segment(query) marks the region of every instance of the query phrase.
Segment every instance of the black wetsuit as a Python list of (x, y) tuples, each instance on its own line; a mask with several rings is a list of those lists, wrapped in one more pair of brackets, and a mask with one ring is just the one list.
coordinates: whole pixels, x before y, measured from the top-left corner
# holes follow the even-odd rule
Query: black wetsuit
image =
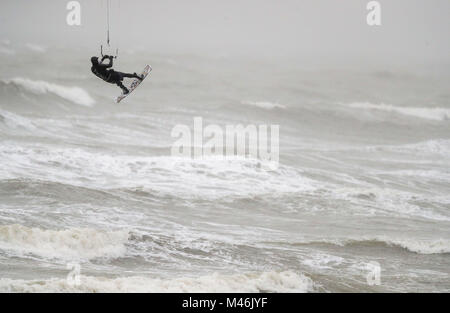
[(107, 58), (109, 59), (109, 64), (103, 64), (98, 62), (98, 58), (94, 57), (91, 58), (92, 65), (91, 70), (96, 76), (109, 83), (116, 84), (125, 92), (123, 93), (129, 93), (128, 89), (122, 84), (123, 78), (136, 78), (140, 79), (140, 77), (135, 74), (130, 74), (119, 72), (112, 69), (113, 63), (113, 57), (107, 55), (102, 57), (101, 63)]

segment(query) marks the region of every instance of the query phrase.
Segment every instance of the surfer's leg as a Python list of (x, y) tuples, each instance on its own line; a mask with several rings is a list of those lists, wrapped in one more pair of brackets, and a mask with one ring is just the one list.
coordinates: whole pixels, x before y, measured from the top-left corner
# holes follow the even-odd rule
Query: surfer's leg
[(119, 82), (121, 82), (123, 80), (122, 73), (112, 70), (110, 70), (110, 76), (108, 82), (116, 84)]
[(136, 73), (131, 74), (127, 73), (119, 73), (123, 76), (121, 77), (128, 78), (136, 78), (142, 80), (142, 77), (137, 75)]
[(122, 89), (124, 94), (128, 94), (129, 92), (129, 90), (123, 85), (121, 81), (118, 81), (116, 84)]
[(141, 81), (143, 80), (143, 75), (137, 75), (135, 71), (133, 74), (133, 76)]

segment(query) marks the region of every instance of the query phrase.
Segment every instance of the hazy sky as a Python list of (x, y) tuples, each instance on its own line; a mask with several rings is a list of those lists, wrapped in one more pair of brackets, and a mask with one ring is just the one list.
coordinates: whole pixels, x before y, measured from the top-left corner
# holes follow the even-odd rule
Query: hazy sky
[[(186, 53), (220, 55), (230, 55), (239, 54), (275, 57), (284, 56), (314, 56), (318, 58), (347, 58), (360, 57), (369, 60), (373, 58), (431, 61), (449, 64), (450, 48), (449, 38), (450, 22), (450, 0), (381, 0), (382, 25), (370, 27), (366, 22), (366, 4), (370, 1), (356, 0), (159, 0), (111, 0), (111, 42), (122, 50), (144, 47), (150, 51), (166, 53)], [(77, 46), (95, 49), (106, 37), (106, 0), (80, 0), (82, 11), (82, 26), (70, 26), (66, 24), (66, 0), (0, 0), (0, 40), (8, 39), (13, 43), (34, 43), (54, 47), (68, 47)]]

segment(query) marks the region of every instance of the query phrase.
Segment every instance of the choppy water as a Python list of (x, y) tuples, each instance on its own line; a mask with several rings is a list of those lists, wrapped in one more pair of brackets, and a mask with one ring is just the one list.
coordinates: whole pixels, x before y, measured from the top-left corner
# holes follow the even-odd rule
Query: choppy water
[[(227, 291), (272, 292), (375, 291), (450, 291), (450, 108), (449, 79), (417, 74), (412, 71), (370, 71), (308, 70), (270, 62), (219, 57), (215, 58), (152, 55), (142, 52), (123, 54), (118, 61), (117, 70), (137, 71), (149, 62), (154, 70), (139, 89), (118, 106), (112, 100), (120, 91), (118, 87), (104, 83), (90, 73), (88, 52), (69, 53), (50, 49), (15, 49), (14, 44), (2, 44), (0, 59), (0, 291)], [(170, 156), (171, 130), (177, 124), (192, 125), (195, 116), (202, 116), (204, 124), (276, 124), (280, 125), (280, 167), (275, 171), (264, 170), (258, 160), (241, 157), (223, 160), (209, 156), (199, 160)], [(80, 263), (82, 277), (79, 286), (69, 285), (67, 263)], [(366, 278), (372, 261), (381, 266), (380, 285), (368, 285)]]

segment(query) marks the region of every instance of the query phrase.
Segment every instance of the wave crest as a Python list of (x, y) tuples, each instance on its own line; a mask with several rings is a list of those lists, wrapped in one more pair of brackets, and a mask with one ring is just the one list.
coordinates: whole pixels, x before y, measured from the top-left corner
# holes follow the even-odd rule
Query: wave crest
[(382, 103), (378, 104), (374, 104), (369, 102), (356, 102), (354, 103), (345, 104), (345, 106), (353, 108), (375, 110), (390, 112), (394, 112), (399, 114), (416, 117), (417, 118), (442, 121), (450, 119), (450, 109), (446, 108), (441, 108), (437, 107), (433, 108), (429, 107), (400, 107)]
[(119, 257), (125, 253), (125, 244), (128, 239), (128, 231), (110, 231), (108, 232), (85, 228), (75, 228), (63, 230), (46, 230), (38, 228), (30, 228), (17, 224), (0, 226), (0, 249), (23, 256), (33, 255), (44, 258), (52, 259), (77, 260), (83, 260), (101, 257), (108, 257), (112, 258)]
[(46, 280), (26, 280), (0, 279), (0, 291), (7, 292), (178, 292), (204, 293), (207, 292), (231, 292), (235, 293), (256, 292), (304, 292), (313, 291), (313, 282), (309, 277), (289, 271), (282, 272), (268, 272), (244, 274), (228, 275), (215, 273), (211, 275), (203, 276), (195, 278), (179, 278), (164, 280), (156, 278), (142, 277), (138, 276), (115, 278), (116, 279), (87, 276), (80, 276), (80, 286), (74, 286), (67, 283), (66, 279), (59, 279), (55, 278)]
[(242, 104), (256, 107), (269, 110), (277, 108), (281, 109), (285, 109), (286, 107), (287, 106), (277, 103), (270, 102), (264, 101), (241, 101)]
[[(183, 198), (189, 198), (196, 197), (214, 199), (233, 195), (239, 197), (255, 196), (270, 193), (282, 194), (312, 190), (316, 188), (314, 182), (303, 175), (294, 168), (284, 165), (280, 165), (278, 171), (267, 171), (262, 168), (260, 160), (241, 157), (236, 157), (225, 159), (211, 156), (200, 159), (166, 156), (147, 156), (102, 154), (81, 149), (61, 149), (18, 146), (5, 143), (0, 145), (0, 161), (10, 166), (4, 170), (0, 169), (0, 177), (40, 179), (50, 181), (97, 188), (128, 188), (147, 191), (149, 190), (163, 194), (177, 195)], [(38, 170), (29, 172), (30, 166)], [(100, 181), (97, 177), (104, 177)]]
[(302, 242), (297, 242), (292, 244), (305, 245), (312, 244), (326, 244), (340, 246), (365, 245), (382, 245), (401, 248), (419, 254), (443, 254), (450, 253), (450, 241), (445, 239), (423, 240), (410, 239), (390, 238), (383, 236), (377, 236), (373, 237), (351, 238), (322, 239), (314, 240), (306, 240)]
[(21, 128), (26, 129), (32, 131), (36, 131), (37, 128), (30, 119), (24, 117), (5, 110), (0, 110), (0, 126), (2, 122), (3, 123), (9, 127), (16, 128)]
[(79, 105), (88, 106), (92, 106), (96, 101), (83, 89), (79, 87), (68, 87), (44, 81), (36, 81), (25, 78), (18, 77), (8, 80), (3, 80), (4, 83), (8, 85), (13, 85), (20, 88), (37, 95), (44, 95), (50, 93), (69, 101)]

